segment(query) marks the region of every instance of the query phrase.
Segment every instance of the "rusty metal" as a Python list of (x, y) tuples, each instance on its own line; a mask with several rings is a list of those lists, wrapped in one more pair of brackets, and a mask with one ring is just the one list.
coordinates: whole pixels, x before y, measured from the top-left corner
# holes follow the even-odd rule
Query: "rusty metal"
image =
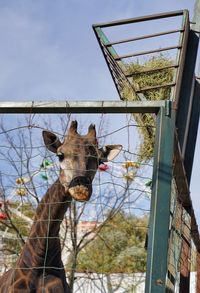
[[(189, 27), (189, 16), (187, 10), (183, 10), (181, 11), (174, 11), (172, 12), (146, 16), (104, 23), (93, 25), (94, 30), (99, 43), (103, 53), (112, 77), (116, 87), (121, 99), (125, 99), (123, 95), (122, 90), (126, 85), (130, 86), (137, 100), (145, 100), (145, 95), (141, 93), (145, 91), (137, 91), (137, 86), (134, 82), (133, 78), (134, 74), (127, 74), (126, 69), (126, 63), (123, 61), (128, 58), (139, 57), (173, 50), (177, 50), (177, 56), (175, 64), (174, 79), (172, 83), (171, 100), (178, 99), (178, 95), (180, 95), (180, 86), (182, 78), (182, 74), (186, 52), (186, 47), (188, 35)], [(155, 20), (164, 19), (169, 20), (167, 19), (171, 17), (182, 17), (182, 24), (180, 28), (174, 28), (173, 30), (169, 30), (133, 37), (112, 41), (109, 40), (103, 31), (104, 28), (115, 27), (122, 25), (132, 24), (145, 21), (151, 21)], [(179, 39), (177, 45), (149, 50), (139, 52), (119, 55), (113, 45), (119, 45), (124, 43), (133, 42), (137, 43), (137, 41), (142, 40), (163, 36), (163, 37), (175, 33), (179, 35)], [(163, 70), (159, 67), (152, 70), (151, 72), (158, 70)], [(118, 76), (117, 70), (119, 72), (120, 69), (120, 79)]]
[(178, 140), (177, 134), (176, 133), (175, 140), (174, 161), (174, 177), (176, 181), (176, 184), (179, 196), (178, 195), (178, 199), (182, 205), (189, 214), (191, 217), (191, 233), (192, 239), (198, 252), (200, 253), (200, 236), (196, 219), (194, 211), (192, 204), (192, 200), (191, 200), (189, 187), (188, 183), (185, 169), (182, 158), (180, 146)]
[(174, 17), (178, 16), (182, 16), (185, 12), (187, 10), (178, 10), (180, 11), (175, 11), (164, 13), (162, 13), (150, 15), (139, 17), (126, 19), (115, 21), (108, 22), (104, 23), (95, 24), (94, 23), (93, 28), (100, 27), (102, 28), (122, 25), (136, 23), (141, 22), (154, 20), (158, 19)]
[(171, 46), (157, 49), (153, 50), (143, 51), (131, 54), (123, 55), (113, 58), (117, 61), (118, 60), (134, 57), (135, 57), (139, 56), (144, 55), (155, 53), (166, 51), (177, 49), (181, 49), (182, 48), (179, 44), (179, 46)]
[(165, 83), (167, 84), (153, 86), (145, 87), (135, 91), (137, 92), (135, 93), (138, 93), (146, 91), (158, 89), (168, 87), (172, 87), (176, 85), (176, 83)]
[(191, 220), (186, 211), (183, 208), (182, 217), (182, 233), (181, 238), (182, 236), (182, 243), (180, 259), (180, 282), (179, 291), (182, 293), (188, 293), (190, 290), (190, 273), (191, 253), (191, 232), (190, 234), (191, 226)]
[(197, 252), (196, 260), (197, 258), (196, 263), (197, 277), (196, 276), (197, 281), (196, 288), (196, 293), (199, 293), (200, 291), (200, 253)]
[(175, 77), (176, 86), (174, 94), (175, 98), (175, 102), (177, 106), (180, 96), (181, 85), (182, 81), (184, 68), (186, 55), (187, 46), (189, 34), (190, 26), (189, 16), (189, 12), (187, 11), (186, 10), (182, 24), (182, 31), (180, 35), (180, 38), (179, 43), (182, 49), (183, 50), (179, 50), (177, 56), (177, 62), (179, 65)]
[(158, 33), (157, 33), (146, 35), (140, 36), (133, 38), (125, 39), (113, 42), (110, 42), (105, 45), (107, 47), (111, 46), (125, 43), (130, 42), (132, 42), (145, 39), (161, 36), (162, 36), (175, 33), (179, 33), (185, 31), (182, 29), (177, 29), (175, 30), (166, 31)]
[(10, 101), (0, 101), (0, 114), (20, 114), (24, 113), (28, 114), (39, 113), (47, 114), (68, 113), (83, 113), (81, 114), (90, 113), (157, 113), (161, 107), (165, 107), (165, 101), (148, 101), (144, 102), (138, 101), (123, 101), (125, 102), (119, 101), (74, 101), (28, 101), (24, 102)]
[(173, 68), (177, 68), (179, 65), (180, 64), (176, 64), (172, 65), (169, 65), (161, 67), (160, 67), (149, 69), (144, 70), (135, 72), (129, 74), (125, 74), (126, 77), (131, 77), (135, 75), (137, 75), (149, 73), (153, 73), (159, 71)]
[[(182, 207), (191, 217), (190, 227), (191, 229), (190, 234), (198, 253), (198, 259), (200, 254), (200, 237), (197, 223), (190, 195), (189, 186), (193, 160), (195, 140), (199, 116), (199, 98), (197, 102), (199, 87), (198, 79), (194, 82), (194, 65), (196, 60), (197, 44), (197, 34), (200, 30), (200, 23), (199, 19), (200, 7), (200, 0), (196, 0), (194, 19), (196, 20), (190, 28), (189, 12), (185, 10), (146, 16), (98, 24), (93, 26), (96, 35), (121, 99), (125, 98), (123, 88), (128, 85), (133, 92), (133, 99), (145, 102), (145, 95), (149, 91), (167, 87), (171, 88), (170, 93), (169, 100), (174, 101), (172, 109), (178, 112), (176, 116), (176, 129), (178, 125), (178, 132), (175, 136), (174, 161), (173, 170), (173, 183), (175, 183), (177, 194), (176, 199)], [(103, 32), (104, 28), (108, 28), (112, 27), (112, 33), (115, 27), (156, 20), (164, 19), (168, 22), (170, 17), (182, 17), (182, 23), (175, 29), (158, 33), (157, 28), (155, 33), (132, 36), (130, 34), (130, 25), (127, 29), (129, 37), (120, 36), (119, 40), (109, 40)], [(144, 69), (139, 72), (128, 73), (130, 62), (137, 64), (137, 61), (134, 63), (134, 59), (126, 61), (127, 58), (137, 57), (138, 63), (145, 64), (142, 57), (147, 55), (154, 56), (158, 53), (172, 50), (173, 55), (175, 50), (176, 58), (173, 64), (166, 65), (151, 69)], [(151, 86), (140, 87), (134, 78), (143, 74), (149, 74), (172, 68), (173, 72), (173, 79), (164, 84)], [(148, 256), (147, 280), (145, 292), (166, 292), (164, 287), (166, 274), (163, 274), (163, 278), (158, 278), (162, 267), (158, 273), (156, 264), (151, 266), (150, 260), (150, 256)], [(173, 38), (173, 43), (168, 47), (165, 45), (151, 47), (151, 50), (146, 50), (139, 52), (132, 52), (128, 46), (130, 44), (136, 46), (138, 41), (149, 39), (158, 37), (161, 42), (167, 36), (174, 33), (178, 38), (178, 42), (174, 42), (175, 38)], [(189, 276), (189, 271), (182, 263), (181, 270), (181, 282), (180, 287), (183, 292), (188, 292)], [(190, 243), (184, 240), (185, 235), (182, 235), (182, 241), (186, 243), (182, 247), (182, 256), (188, 264), (188, 258), (191, 250)], [(154, 235), (151, 230), (151, 234), (149, 248), (152, 249)], [(123, 47), (123, 53), (119, 54), (117, 51), (123, 43), (127, 45)], [(140, 113), (141, 121), (145, 120), (141, 114)], [(177, 285), (174, 278), (174, 286)], [(154, 227), (155, 230), (161, 227)], [(157, 282), (157, 286), (152, 282)], [(150, 291), (148, 291), (151, 286), (153, 286)], [(185, 154), (185, 160), (182, 159)], [(158, 255), (161, 256), (160, 250)], [(190, 96), (194, 94), (194, 98)]]

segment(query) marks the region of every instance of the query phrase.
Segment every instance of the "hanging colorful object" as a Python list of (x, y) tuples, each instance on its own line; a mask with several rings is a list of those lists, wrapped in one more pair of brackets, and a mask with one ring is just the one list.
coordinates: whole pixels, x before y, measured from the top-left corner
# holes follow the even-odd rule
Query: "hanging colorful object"
[(48, 174), (47, 173), (47, 169), (49, 169), (53, 167), (54, 165), (55, 164), (51, 161), (46, 159), (45, 158), (40, 166), (41, 170), (40, 172), (40, 176), (43, 180), (47, 181), (49, 178)]
[(105, 171), (109, 169), (109, 166), (106, 164), (103, 163), (99, 165), (98, 169), (101, 171)]
[(8, 218), (6, 213), (2, 212), (0, 212), (0, 220), (6, 220)]
[(140, 166), (141, 165), (137, 162), (131, 161), (127, 161), (123, 163), (122, 162), (122, 167), (128, 169), (130, 167), (137, 168), (137, 170)]
[(46, 172), (42, 172), (41, 171), (40, 176), (43, 180), (48, 180), (48, 177)]
[(145, 185), (146, 187), (150, 187), (151, 189), (152, 185), (152, 180), (149, 180), (149, 181), (145, 183)]
[(45, 158), (40, 166), (40, 167), (44, 169), (49, 168), (50, 168), (55, 164), (51, 161), (46, 159)]
[(26, 196), (27, 194), (27, 190), (24, 188), (17, 188), (16, 191), (16, 195), (22, 196)]
[(16, 184), (24, 184), (30, 182), (30, 180), (31, 179), (27, 178), (20, 177), (16, 179)]
[(123, 178), (127, 180), (128, 181), (133, 181), (135, 177), (136, 173), (132, 171), (129, 172), (123, 175)]

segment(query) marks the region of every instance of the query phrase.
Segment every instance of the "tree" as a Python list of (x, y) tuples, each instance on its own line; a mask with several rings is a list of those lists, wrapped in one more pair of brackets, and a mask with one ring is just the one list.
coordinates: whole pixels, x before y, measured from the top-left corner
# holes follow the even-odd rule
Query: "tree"
[(79, 254), (78, 259), (77, 270), (84, 272), (92, 272), (109, 274), (112, 273), (125, 273), (144, 272), (146, 264), (146, 252), (144, 247), (147, 225), (147, 216), (139, 217), (141, 218), (132, 215), (128, 215), (122, 211), (118, 211), (113, 217), (111, 217), (99, 232), (94, 240), (87, 245)]

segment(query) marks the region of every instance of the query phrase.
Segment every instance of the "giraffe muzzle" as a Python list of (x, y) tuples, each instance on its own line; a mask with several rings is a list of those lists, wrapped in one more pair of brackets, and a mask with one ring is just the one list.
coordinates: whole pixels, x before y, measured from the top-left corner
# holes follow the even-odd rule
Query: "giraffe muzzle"
[(77, 176), (79, 177), (75, 177), (71, 182), (69, 186), (69, 190), (68, 190), (70, 194), (75, 200), (80, 201), (87, 201), (90, 199), (92, 192), (92, 182), (90, 178), (91, 177), (81, 176)]

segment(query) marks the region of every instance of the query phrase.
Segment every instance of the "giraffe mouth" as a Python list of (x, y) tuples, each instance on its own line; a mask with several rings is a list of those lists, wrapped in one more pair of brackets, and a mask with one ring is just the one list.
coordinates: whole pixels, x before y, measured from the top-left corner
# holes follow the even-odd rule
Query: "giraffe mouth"
[(87, 201), (90, 199), (92, 192), (92, 182), (90, 178), (88, 177), (80, 176), (75, 178), (74, 178), (71, 182), (68, 190), (70, 194), (75, 200), (80, 201)]

